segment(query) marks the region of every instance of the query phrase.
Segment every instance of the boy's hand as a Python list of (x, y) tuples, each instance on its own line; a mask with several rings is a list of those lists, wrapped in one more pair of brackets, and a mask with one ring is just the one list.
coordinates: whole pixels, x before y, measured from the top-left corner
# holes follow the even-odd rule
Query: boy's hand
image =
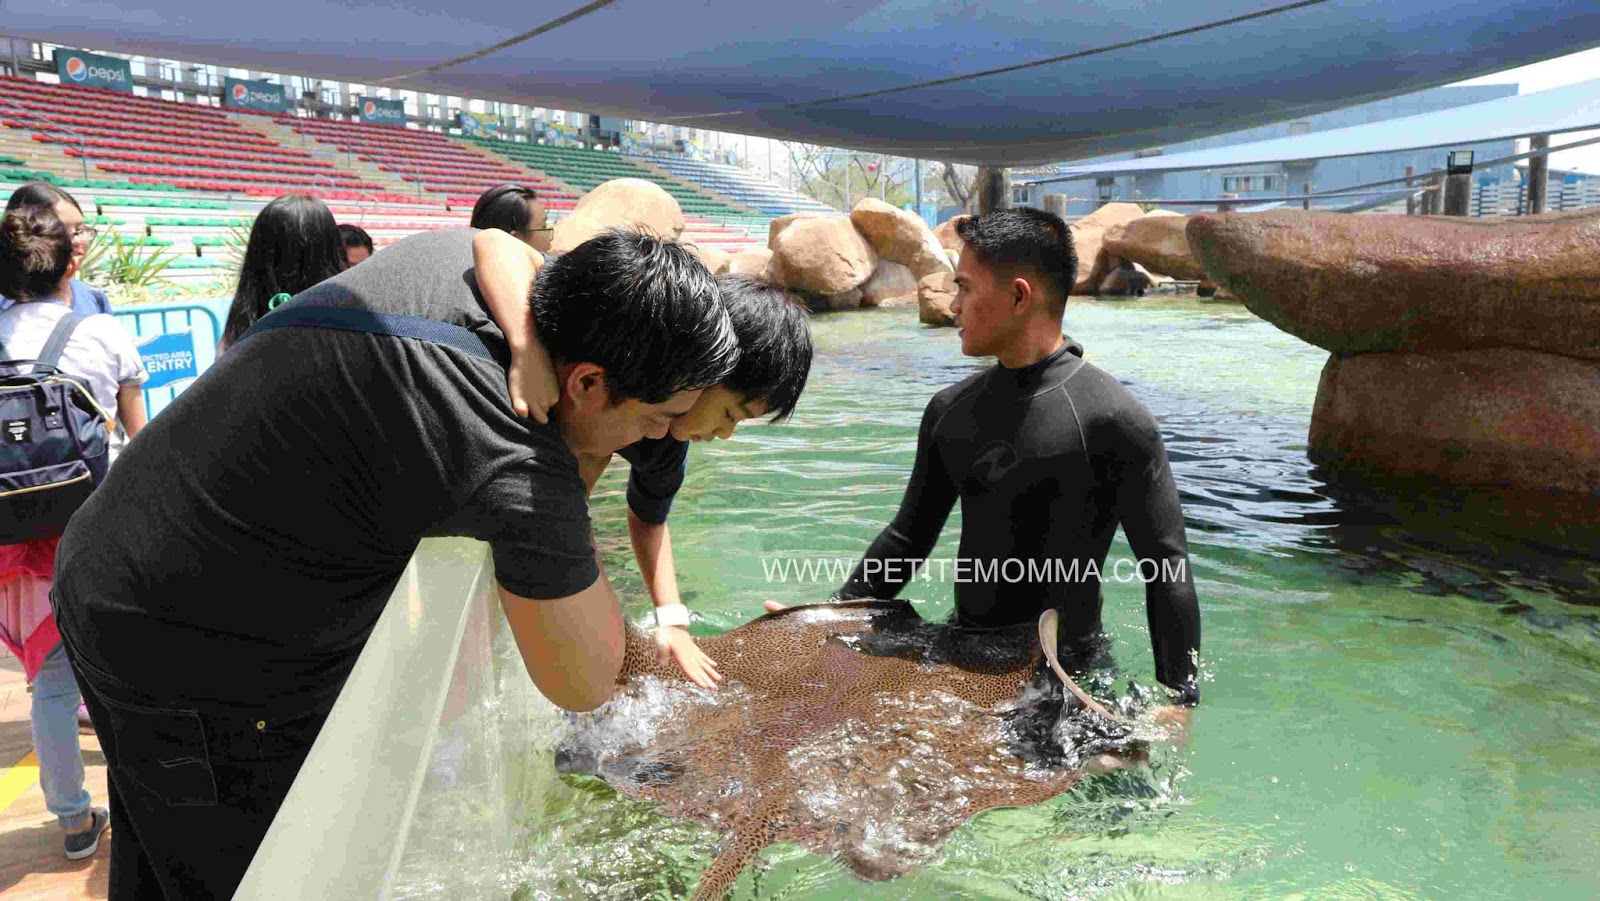
[(674, 661), (690, 680), (700, 687), (711, 689), (723, 678), (715, 668), (715, 662), (700, 649), (685, 628), (678, 626), (664, 626), (656, 629), (657, 660), (663, 664)]
[(540, 423), (548, 423), (548, 412), (560, 398), (560, 387), (553, 363), (541, 342), (535, 340), (522, 349), (514, 351), (508, 375), (508, 387), (513, 408), (519, 416), (533, 419)]

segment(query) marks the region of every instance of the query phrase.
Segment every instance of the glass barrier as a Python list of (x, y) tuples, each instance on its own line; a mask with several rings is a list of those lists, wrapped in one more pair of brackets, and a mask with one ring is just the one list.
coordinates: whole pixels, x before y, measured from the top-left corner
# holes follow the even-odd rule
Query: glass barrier
[(485, 544), (461, 539), (432, 539), (422, 543), (369, 639), (326, 724), (234, 897), (243, 901), (279, 901), (286, 898), (450, 898), (508, 897), (518, 834), (513, 812), (540, 809), (525, 766), (517, 765), (531, 747), (553, 748), (563, 720), (532, 686), (500, 609)]

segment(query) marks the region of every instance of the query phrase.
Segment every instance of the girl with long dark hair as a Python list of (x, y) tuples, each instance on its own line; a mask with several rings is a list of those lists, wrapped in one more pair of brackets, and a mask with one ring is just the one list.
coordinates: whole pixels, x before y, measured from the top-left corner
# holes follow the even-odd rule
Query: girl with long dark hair
[(344, 244), (333, 215), (322, 201), (307, 195), (291, 194), (278, 197), (264, 207), (254, 221), (241, 266), (237, 286), (224, 329), (220, 350), (230, 346), (274, 306), (279, 295), (293, 296), (345, 269)]

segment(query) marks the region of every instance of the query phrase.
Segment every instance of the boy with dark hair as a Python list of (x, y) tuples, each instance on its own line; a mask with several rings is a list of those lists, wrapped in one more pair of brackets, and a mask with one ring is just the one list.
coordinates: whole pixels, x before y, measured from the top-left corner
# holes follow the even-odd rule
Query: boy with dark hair
[(625, 649), (622, 613), (593, 547), (579, 457), (603, 455), (647, 437), (661, 438), (737, 362), (737, 341), (713, 279), (683, 248), (637, 235), (602, 234), (568, 254), (538, 291), (537, 304), (550, 323), (558, 396), (546, 423), (532, 425), (514, 412), (506, 387), (510, 355), (474, 281), (470, 230), (425, 232), (309, 289), (268, 315), (140, 434), (70, 524), (59, 546), (54, 601), (59, 627), (98, 733), (105, 737), (113, 815), (111, 897), (227, 897), (235, 889), (421, 537), (472, 536), (490, 544), (498, 595), (528, 672), (549, 700), (571, 710), (593, 709), (612, 693)]
[[(870, 547), (836, 598), (895, 598), (925, 562), (958, 498), (963, 512), (959, 552), (954, 568), (956, 623), (981, 629), (1033, 622), (1049, 607), (1060, 611), (1063, 658), (1082, 667), (1104, 647), (1100, 574), (1119, 523), (1139, 561), (1135, 570), (1146, 583), (1146, 604), (1158, 679), (1185, 708), (1198, 702), (1199, 611), (1188, 566), (1182, 511), (1159, 432), (1151, 413), (1117, 379), (1082, 359), (1082, 347), (1061, 334), (1061, 320), (1078, 263), (1070, 232), (1060, 217), (1034, 209), (1009, 209), (967, 219), (957, 229), (966, 246), (957, 266), (954, 312), (965, 356), (997, 356), (998, 363), (935, 395), (922, 418), (914, 467), (899, 511)], [(1183, 720), (1186, 714), (1167, 710), (1162, 716)]]
[(374, 244), (372, 239), (366, 231), (358, 226), (346, 223), (342, 223), (337, 226), (344, 249), (346, 261), (346, 268), (350, 268), (371, 257), (374, 251)]
[[(642, 440), (617, 451), (631, 466), (627, 493), (629, 534), (640, 570), (656, 610), (658, 654), (663, 661), (672, 660), (697, 684), (710, 688), (719, 678), (713, 661), (701, 652), (687, 632), (688, 610), (681, 604), (667, 520), (672, 503), (684, 480), (689, 442), (728, 439), (742, 421), (763, 418), (775, 423), (791, 415), (803, 390), (814, 352), (805, 308), (779, 287), (751, 279), (725, 276), (717, 284), (740, 348), (738, 363), (721, 382), (705, 389), (692, 407), (672, 424), (669, 437)], [(480, 231), (474, 241), (477, 275), (489, 307), (513, 346), (511, 398), (526, 415), (541, 416), (539, 397), (549, 398), (546, 352), (559, 356), (561, 323), (552, 321), (538, 301), (548, 282), (558, 279), (568, 257), (557, 257), (541, 271), (529, 311), (528, 292), (543, 257), (500, 230)], [(611, 459), (610, 453), (582, 461), (586, 487), (591, 489)], [(632, 343), (629, 335), (617, 333), (617, 341)]]

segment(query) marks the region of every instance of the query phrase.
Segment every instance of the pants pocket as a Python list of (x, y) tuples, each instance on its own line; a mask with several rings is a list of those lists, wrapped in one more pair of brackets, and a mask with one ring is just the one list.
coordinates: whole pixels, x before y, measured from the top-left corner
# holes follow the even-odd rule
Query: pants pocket
[(169, 806), (211, 806), (217, 804), (217, 790), (203, 722), (196, 710), (145, 707), (121, 702), (100, 694), (113, 734), (114, 757), (108, 757), (108, 764), (118, 773), (132, 780)]

